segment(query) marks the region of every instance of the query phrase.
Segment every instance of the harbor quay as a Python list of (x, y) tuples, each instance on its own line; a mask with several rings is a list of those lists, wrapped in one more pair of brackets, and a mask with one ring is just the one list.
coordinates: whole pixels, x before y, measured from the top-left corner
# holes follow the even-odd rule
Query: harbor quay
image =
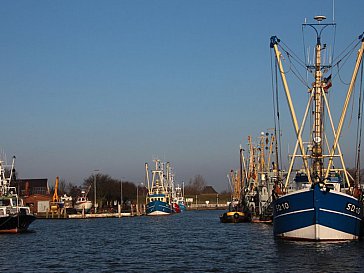
[[(67, 210), (61, 209), (55, 211), (39, 212), (36, 214), (37, 219), (83, 219), (106, 218), (112, 218), (131, 217), (144, 216), (146, 215), (145, 204), (140, 204), (138, 208), (135, 206), (131, 206), (131, 209), (128, 211), (124, 211), (120, 212), (120, 211), (115, 212), (106, 210), (95, 214), (92, 210), (90, 213), (67, 213)], [(212, 210), (225, 210), (229, 207), (227, 203), (210, 203), (205, 201), (204, 203), (193, 203), (187, 204), (187, 210), (199, 211)]]

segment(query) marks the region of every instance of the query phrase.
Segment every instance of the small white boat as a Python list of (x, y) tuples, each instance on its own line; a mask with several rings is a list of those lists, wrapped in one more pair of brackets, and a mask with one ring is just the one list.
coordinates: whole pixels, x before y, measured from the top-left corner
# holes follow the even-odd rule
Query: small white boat
[(88, 196), (89, 188), (86, 193), (83, 189), (81, 192), (81, 196), (78, 196), (76, 201), (74, 207), (75, 208), (77, 212), (82, 212), (89, 213), (92, 207), (92, 202), (89, 200), (88, 199), (87, 194)]

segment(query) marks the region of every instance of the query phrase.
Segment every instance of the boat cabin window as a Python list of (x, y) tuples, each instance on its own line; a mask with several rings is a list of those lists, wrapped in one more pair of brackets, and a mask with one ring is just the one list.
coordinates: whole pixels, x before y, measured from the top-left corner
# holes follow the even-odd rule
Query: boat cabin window
[(10, 199), (3, 199), (5, 200), (0, 200), (0, 206), (9, 206), (10, 204)]
[(311, 184), (309, 183), (302, 183), (301, 188), (304, 189), (309, 189), (311, 186)]

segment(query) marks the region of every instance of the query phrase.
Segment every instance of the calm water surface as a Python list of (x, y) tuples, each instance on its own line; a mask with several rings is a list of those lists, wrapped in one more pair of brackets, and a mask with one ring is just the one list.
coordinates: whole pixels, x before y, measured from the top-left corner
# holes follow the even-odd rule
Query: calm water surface
[(0, 257), (0, 272), (363, 272), (364, 250), (364, 241), (340, 243), (322, 243), (290, 242), (274, 239), (272, 233), (272, 226), (263, 224), (223, 224), (219, 222), (219, 216), (223, 211), (189, 211), (184, 213), (161, 217), (130, 217), (106, 219), (72, 220), (38, 220), (31, 225), (31, 233), (12, 235), (0, 235), (2, 250)]

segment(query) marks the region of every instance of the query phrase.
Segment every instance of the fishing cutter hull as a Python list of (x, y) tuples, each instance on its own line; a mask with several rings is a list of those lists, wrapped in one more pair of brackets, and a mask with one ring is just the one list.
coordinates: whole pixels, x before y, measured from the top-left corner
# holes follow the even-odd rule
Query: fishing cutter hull
[(362, 205), (357, 199), (350, 195), (332, 190), (330, 190), (321, 184), (316, 184), (309, 189), (301, 190), (288, 194), (277, 199), (274, 203), (274, 235), (281, 238), (299, 240), (323, 241), (332, 240), (357, 240), (360, 236), (360, 231), (362, 215)]

